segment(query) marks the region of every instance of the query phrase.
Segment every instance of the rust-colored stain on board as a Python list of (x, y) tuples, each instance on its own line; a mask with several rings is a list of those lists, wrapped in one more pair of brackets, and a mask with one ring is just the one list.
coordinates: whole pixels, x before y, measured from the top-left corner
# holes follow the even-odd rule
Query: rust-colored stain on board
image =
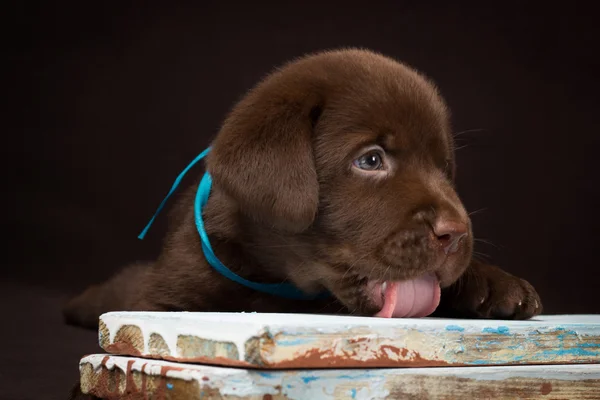
[(221, 366), (246, 367), (244, 368), (255, 368), (256, 366), (244, 361), (234, 360), (222, 357), (190, 357), (192, 358), (166, 356), (162, 357), (153, 357), (151, 358), (162, 359), (168, 361), (183, 363), (194, 363), (210, 365)]
[(419, 367), (448, 366), (452, 364), (444, 361), (423, 358), (417, 351), (391, 345), (374, 346), (367, 356), (359, 354), (360, 344), (368, 346), (373, 340), (367, 337), (357, 337), (346, 339), (344, 346), (336, 350), (335, 346), (322, 344), (309, 349), (298, 349), (287, 359), (274, 361), (272, 356), (278, 348), (277, 342), (281, 340), (280, 334), (273, 336), (268, 333), (252, 338), (246, 342), (246, 360), (250, 363), (266, 369), (283, 369), (290, 368), (294, 369), (311, 368), (318, 366), (323, 366), (340, 368), (361, 366), (365, 368), (382, 367)]
[[(162, 366), (159, 375), (148, 375), (145, 370), (147, 364), (143, 364), (140, 372), (131, 370), (135, 360), (128, 360), (125, 372), (116, 366), (110, 369), (106, 365), (108, 356), (102, 360), (100, 371), (94, 371), (92, 364), (83, 364), (81, 378), (83, 392), (108, 400), (122, 399), (126, 400), (171, 399), (185, 399), (196, 398), (202, 389), (211, 398), (221, 398), (217, 390), (206, 387), (199, 388), (198, 382), (176, 379), (167, 377), (167, 373), (172, 370), (180, 371), (185, 369), (173, 366)], [(136, 380), (142, 383), (136, 385)], [(137, 375), (140, 379), (135, 379)]]
[[(458, 325), (450, 325), (438, 332), (421, 331), (417, 328), (398, 331), (398, 335), (384, 334), (373, 334), (371, 328), (359, 327), (335, 333), (304, 331), (280, 331), (270, 332), (267, 328), (259, 334), (246, 340), (241, 349), (235, 341), (209, 339), (194, 334), (178, 335), (170, 349), (163, 337), (159, 333), (148, 331), (149, 338), (146, 344), (140, 328), (134, 324), (120, 326), (114, 337), (113, 343), (108, 343), (110, 333), (104, 323), (100, 321), (100, 344), (108, 353), (174, 361), (225, 366), (272, 369), (283, 368), (376, 367), (409, 367), (511, 365), (531, 364), (596, 363), (600, 356), (600, 335), (582, 334), (575, 328), (557, 326), (538, 330), (521, 330), (500, 326), (485, 327), (478, 331), (468, 330)], [(175, 338), (169, 337), (169, 344)]]
[(108, 353), (119, 355), (129, 355), (138, 357), (142, 356), (141, 352), (129, 343), (125, 342), (118, 342), (105, 346), (104, 348)]
[(101, 339), (101, 346), (108, 352), (114, 354), (123, 354), (137, 356), (141, 356), (144, 350), (144, 340), (142, 332), (140, 328), (134, 325), (125, 325), (120, 327), (115, 336), (113, 343), (108, 343), (108, 338), (104, 339), (106, 335), (102, 334)]
[[(356, 366), (356, 360), (351, 359), (346, 355), (342, 356), (334, 354), (332, 350), (312, 349), (294, 357), (293, 359), (266, 364), (264, 366), (269, 368), (284, 369), (298, 369), (309, 368), (314, 365), (321, 364), (326, 360), (329, 367), (344, 368)], [(386, 367), (419, 366), (448, 366), (448, 363), (441, 361), (424, 359), (416, 352), (411, 352), (411, 359), (403, 360), (390, 359), (388, 355), (384, 352), (377, 352), (373, 358), (361, 361), (360, 364), (366, 368)], [(387, 346), (392, 351), (397, 354), (404, 354), (408, 355), (408, 350), (391, 346)]]
[[(382, 370), (380, 376), (386, 380), (387, 390), (384, 398), (397, 399), (405, 398), (418, 399), (437, 398), (441, 399), (472, 398), (507, 399), (522, 398), (589, 399), (598, 398), (597, 394), (600, 389), (600, 380), (596, 379), (548, 378), (519, 376), (495, 380), (480, 379), (468, 377), (421, 375), (417, 372), (404, 376), (389, 376)], [(109, 357), (103, 357), (100, 370), (94, 370), (91, 363), (82, 364), (82, 391), (106, 399), (215, 399), (227, 398), (281, 400), (290, 395), (283, 390), (281, 385), (273, 386), (257, 386), (257, 392), (233, 394), (231, 390), (235, 391), (235, 385), (229, 386), (222, 381), (215, 388), (203, 383), (203, 378), (189, 380), (167, 376), (169, 371), (174, 370), (182, 371), (186, 368), (161, 365), (160, 371), (154, 370), (157, 375), (148, 375), (145, 380), (134, 374), (147, 374), (144, 363), (141, 367), (141, 373), (133, 369), (136, 360), (128, 360), (126, 364), (107, 367), (106, 363)], [(329, 381), (330, 377), (324, 376), (330, 389), (323, 397), (329, 399), (339, 398), (342, 393), (369, 387), (369, 381), (364, 378), (358, 378), (350, 383), (347, 378), (336, 381)], [(302, 387), (303, 376), (301, 372), (282, 372), (276, 373), (287, 377), (298, 388)], [(383, 392), (372, 392), (366, 392), (379, 399)], [(310, 375), (310, 380), (318, 382), (321, 377)], [(299, 391), (291, 398), (307, 398), (298, 396)], [(261, 381), (260, 376), (255, 376), (256, 382)]]
[(548, 382), (546, 382), (541, 385), (540, 392), (543, 395), (547, 395), (552, 392), (552, 384)]

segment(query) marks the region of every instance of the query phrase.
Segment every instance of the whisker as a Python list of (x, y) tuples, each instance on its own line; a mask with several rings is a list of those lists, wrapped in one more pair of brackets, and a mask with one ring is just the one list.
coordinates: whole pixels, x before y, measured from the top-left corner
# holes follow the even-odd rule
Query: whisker
[(476, 238), (472, 239), (476, 242), (478, 242), (490, 245), (498, 249), (502, 248), (501, 247), (491, 242), (484, 239)]
[(338, 300), (334, 298), (334, 299), (325, 304), (323, 307), (318, 310), (318, 314), (319, 313), (328, 308)]
[(434, 206), (432, 204), (430, 207), (433, 213), (434, 217), (437, 217), (437, 212)]
[(348, 268), (344, 274), (340, 279), (340, 280), (344, 280), (344, 279), (350, 270), (355, 267), (358, 263), (370, 255), (371, 255), (371, 252), (368, 252), (354, 261)]
[(389, 277), (388, 281), (391, 281), (391, 265), (388, 265), (387, 269), (384, 272), (383, 276), (384, 278), (387, 274)]
[(371, 270), (368, 276), (368, 279), (366, 280), (371, 281), (371, 277), (376, 266), (374, 265), (373, 265)]
[(455, 138), (461, 136), (465, 134), (471, 133), (482, 132), (489, 130), (484, 128), (483, 128), (479, 128), (477, 129), (473, 129), (465, 130), (458, 132), (454, 133), (453, 136)]
[(488, 254), (480, 252), (474, 251), (473, 250), (473, 254), (481, 257), (486, 259), (487, 260), (491, 259), (491, 255), (490, 257)]
[(462, 278), (459, 278), (456, 284), (456, 295), (459, 296), (463, 288), (463, 282), (465, 278), (464, 277), (460, 277)]
[(473, 215), (487, 210), (489, 208), (485, 207), (468, 213), (468, 214), (469, 217)]

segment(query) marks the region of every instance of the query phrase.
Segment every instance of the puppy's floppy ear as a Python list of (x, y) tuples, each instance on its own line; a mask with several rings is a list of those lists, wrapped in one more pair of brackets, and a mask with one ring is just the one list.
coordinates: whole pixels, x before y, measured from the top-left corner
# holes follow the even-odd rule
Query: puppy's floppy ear
[(318, 180), (314, 162), (312, 140), (314, 127), (322, 109), (316, 99), (300, 98), (300, 93), (276, 93), (259, 87), (239, 103), (228, 117), (212, 145), (212, 149), (207, 159), (207, 167), (213, 178), (214, 183), (237, 201), (243, 214), (266, 226), (287, 232), (301, 232), (311, 225), (316, 215), (318, 206)]

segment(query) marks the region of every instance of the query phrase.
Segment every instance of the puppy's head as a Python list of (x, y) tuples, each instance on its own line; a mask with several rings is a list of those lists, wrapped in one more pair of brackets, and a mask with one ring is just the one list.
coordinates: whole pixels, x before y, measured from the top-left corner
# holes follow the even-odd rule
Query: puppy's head
[(294, 249), (272, 247), (270, 260), (279, 260), (283, 275), (308, 292), (325, 286), (351, 311), (361, 314), (378, 314), (382, 316), (423, 316), (432, 312), (439, 301), (439, 289), (452, 283), (462, 274), (471, 259), (472, 237), (469, 218), (453, 187), (454, 160), (452, 139), (446, 107), (433, 85), (412, 69), (381, 55), (361, 50), (344, 50), (315, 54), (288, 64), (269, 76), (238, 103), (226, 120), (206, 163), (217, 188), (233, 201), (247, 228), (261, 237), (293, 243)]

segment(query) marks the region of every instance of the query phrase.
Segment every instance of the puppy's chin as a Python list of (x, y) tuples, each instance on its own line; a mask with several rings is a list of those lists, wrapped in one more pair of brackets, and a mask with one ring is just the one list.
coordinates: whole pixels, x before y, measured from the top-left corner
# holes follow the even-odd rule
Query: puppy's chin
[(423, 235), (413, 231), (404, 233), (384, 242), (379, 257), (362, 257), (358, 254), (352, 258), (356, 261), (330, 267), (333, 272), (324, 283), (329, 289), (353, 314), (388, 318), (417, 317), (424, 317), (434, 312), (439, 304), (441, 288), (451, 285), (464, 273), (471, 259), (472, 245), (471, 238), (466, 238), (455, 253), (446, 254), (433, 244)]

